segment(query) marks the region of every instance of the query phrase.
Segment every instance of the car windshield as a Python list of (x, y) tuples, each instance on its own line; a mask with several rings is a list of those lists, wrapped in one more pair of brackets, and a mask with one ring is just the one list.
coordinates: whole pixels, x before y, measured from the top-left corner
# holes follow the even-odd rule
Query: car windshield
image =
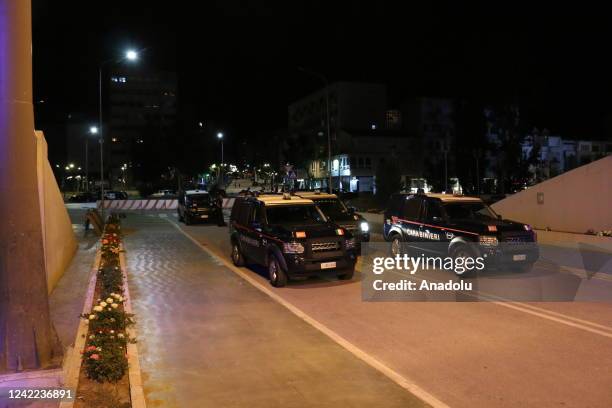
[(322, 199), (314, 201), (321, 210), (325, 215), (333, 220), (344, 220), (351, 219), (351, 215), (348, 210), (348, 209), (341, 200), (337, 199)]
[(209, 205), (210, 203), (210, 196), (207, 194), (202, 194), (200, 195), (190, 195), (186, 197), (186, 203), (189, 205), (195, 204), (199, 206)]
[(466, 202), (464, 203), (447, 203), (443, 206), (447, 215), (450, 220), (463, 220), (468, 219), (489, 220), (498, 218), (491, 208), (480, 202)]
[(268, 224), (272, 225), (289, 224), (296, 224), (300, 225), (309, 224), (318, 224), (326, 221), (325, 217), (315, 205), (292, 205), (290, 206), (272, 206), (266, 207), (266, 213)]

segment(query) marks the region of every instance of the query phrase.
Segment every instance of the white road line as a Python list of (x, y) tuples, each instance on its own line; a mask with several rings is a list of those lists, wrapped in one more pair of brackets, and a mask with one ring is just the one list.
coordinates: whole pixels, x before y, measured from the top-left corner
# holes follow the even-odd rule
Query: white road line
[[(612, 338), (612, 327), (603, 325), (593, 322), (577, 318), (571, 316), (530, 305), (522, 302), (511, 301), (501, 297), (489, 294), (485, 292), (478, 291), (478, 296), (483, 298), (496, 305), (512, 309), (528, 314), (586, 331), (606, 337)], [(412, 275), (408, 275), (395, 271), (389, 271), (405, 278), (415, 279), (421, 281), (422, 279)], [(465, 295), (477, 297), (477, 295), (473, 293), (462, 291)], [(429, 278), (428, 281), (443, 282), (439, 280)]]
[(351, 353), (389, 378), (403, 388), (434, 408), (450, 408), (450, 406), (444, 403), (408, 379), (348, 341), (321, 323), (309, 316), (300, 309), (285, 300), (280, 296), (245, 272), (228, 261), (222, 258), (188, 234), (178, 225), (168, 220), (167, 221), (171, 224), (189, 239), (210, 255), (242, 278), (286, 308), (300, 318), (324, 334)]

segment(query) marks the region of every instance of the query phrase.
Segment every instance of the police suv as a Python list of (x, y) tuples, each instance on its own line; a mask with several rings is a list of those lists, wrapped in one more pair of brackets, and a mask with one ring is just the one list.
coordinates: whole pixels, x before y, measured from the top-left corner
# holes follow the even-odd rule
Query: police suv
[(337, 195), (328, 193), (304, 191), (299, 191), (294, 194), (304, 198), (312, 200), (321, 210), (328, 219), (350, 232), (356, 239), (359, 248), (361, 242), (370, 242), (369, 223), (360, 215), (355, 213), (355, 209), (347, 207), (343, 201), (339, 199)]
[(237, 197), (233, 206), (229, 228), (232, 251), (231, 255), (233, 263), (239, 267), (251, 262), (267, 267), (270, 281), (273, 286), (280, 287), (284, 286), (290, 278), (305, 277), (316, 274), (323, 270), (334, 270), (339, 279), (347, 280), (353, 277), (357, 256), (355, 239), (347, 230), (330, 222), (313, 201), (285, 193), (281, 195), (264, 195), (249, 197)]
[(179, 194), (177, 211), (178, 213), (179, 221), (183, 221), (187, 226), (197, 222), (207, 222), (212, 221), (217, 222), (218, 217), (222, 216), (221, 210), (207, 191), (201, 190), (188, 190)]
[(401, 253), (414, 251), (435, 252), (444, 256), (459, 257), (482, 257), (486, 266), (508, 266), (513, 269), (528, 270), (539, 257), (536, 234), (529, 225), (518, 222), (503, 219), (478, 198), (445, 194), (394, 194), (391, 198), (384, 216), (384, 239), (391, 242), (391, 252), (394, 256)]

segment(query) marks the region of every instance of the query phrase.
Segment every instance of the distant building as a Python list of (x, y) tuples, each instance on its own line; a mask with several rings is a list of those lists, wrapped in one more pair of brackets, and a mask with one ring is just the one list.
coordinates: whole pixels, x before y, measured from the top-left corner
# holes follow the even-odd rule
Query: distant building
[[(333, 188), (353, 192), (362, 191), (371, 192), (375, 190), (375, 177), (377, 166), (387, 160), (393, 161), (398, 165), (403, 185), (407, 189), (428, 188), (423, 175), (424, 156), (432, 157), (437, 163), (443, 158), (444, 147), (450, 144), (454, 135), (453, 105), (450, 100), (439, 98), (416, 98), (405, 103), (398, 109), (388, 109), (386, 85), (340, 82), (329, 86), (330, 109), (330, 124), (332, 139), (332, 151), (331, 172)], [(317, 139), (319, 159), (312, 159), (307, 166), (308, 179), (305, 187), (326, 189), (328, 181), (326, 127), (326, 113), (325, 88), (293, 103), (289, 107), (289, 136), (294, 138), (307, 137)]]
[(559, 136), (552, 136), (545, 130), (540, 134), (536, 131), (532, 132), (533, 134), (526, 136), (522, 145), (523, 156), (525, 160), (533, 159), (536, 163), (531, 165), (530, 170), (533, 182), (538, 182), (555, 176), (568, 171), (574, 168), (591, 162), (599, 159), (605, 156), (612, 154), (612, 142), (606, 141), (572, 140), (564, 139)]
[(131, 168), (140, 164), (134, 162), (135, 152), (139, 145), (171, 138), (174, 134), (176, 128), (177, 112), (177, 79), (175, 74), (170, 72), (146, 71), (124, 67), (124, 69), (111, 71), (107, 79), (107, 102), (104, 113), (104, 122), (106, 126), (105, 137), (106, 171), (111, 174), (111, 180), (113, 184), (125, 182)]

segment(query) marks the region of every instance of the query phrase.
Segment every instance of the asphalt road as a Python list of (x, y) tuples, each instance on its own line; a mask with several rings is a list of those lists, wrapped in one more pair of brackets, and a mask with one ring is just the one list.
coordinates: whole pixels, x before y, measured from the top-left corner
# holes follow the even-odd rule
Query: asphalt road
[[(371, 361), (398, 375), (401, 381), (419, 388), (451, 407), (612, 407), (612, 303), (603, 303), (441, 302), (363, 302), (359, 273), (353, 281), (348, 282), (322, 277), (291, 283), (288, 287), (277, 289), (270, 286), (261, 267), (242, 268), (253, 281), (263, 284), (283, 302), (298, 310), (318, 325)], [(177, 225), (188, 235), (224, 260), (231, 262), (227, 228), (210, 225), (183, 226), (173, 214), (158, 215)]]

